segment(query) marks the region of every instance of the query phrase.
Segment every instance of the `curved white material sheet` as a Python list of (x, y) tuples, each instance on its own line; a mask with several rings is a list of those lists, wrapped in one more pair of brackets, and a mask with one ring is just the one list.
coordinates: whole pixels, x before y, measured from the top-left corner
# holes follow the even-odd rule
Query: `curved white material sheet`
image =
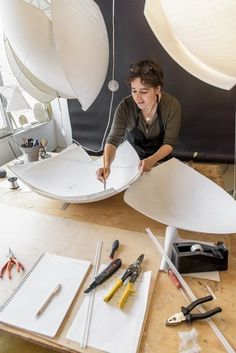
[(57, 51), (59, 56), (65, 73), (81, 105), (83, 110), (87, 110), (97, 97), (102, 87), (106, 77), (109, 57), (109, 51), (108, 36), (104, 20), (101, 12), (97, 4), (92, 0), (51, 0), (51, 6), (53, 30)]
[(52, 23), (45, 14), (38, 9), (23, 1), (19, 0), (1, 0), (0, 5), (0, 10), (3, 15), (2, 19), (4, 31), (9, 41), (17, 56), (33, 75), (50, 87), (54, 89), (58, 92), (58, 95), (67, 98), (77, 98), (66, 78), (57, 55), (52, 29)]
[(139, 179), (135, 181), (125, 193), (124, 198), (125, 202), (138, 211), (159, 222), (179, 228), (192, 231), (219, 234), (232, 233), (236, 232), (236, 201), (219, 186), (190, 167), (174, 158), (155, 167), (150, 173), (143, 174)]
[(22, 165), (8, 165), (9, 169), (36, 192), (48, 197), (61, 200), (65, 202), (76, 203), (81, 203), (97, 201), (110, 197), (126, 189), (139, 175), (138, 166), (139, 158), (136, 152), (128, 142), (124, 142), (117, 150), (116, 156), (113, 162), (110, 175), (106, 184), (106, 190), (104, 190), (104, 186), (96, 177), (96, 170), (102, 166), (102, 157), (96, 160), (92, 160), (90, 156), (79, 146), (72, 145), (55, 157), (37, 162), (30, 163)]
[(214, 0), (191, 0), (187, 1), (183, 0), (146, 0), (144, 12), (146, 18), (152, 30), (164, 48), (173, 59), (187, 71), (201, 80), (217, 87), (230, 90), (236, 83), (236, 48), (235, 43), (236, 23), (235, 19), (236, 7), (236, 2), (233, 0), (224, 1)]
[(26, 91), (33, 97), (40, 102), (47, 103), (54, 99), (57, 95), (56, 91), (47, 86), (42, 82), (35, 77), (22, 63), (11, 48), (9, 41), (5, 38), (5, 49), (7, 58), (10, 66), (17, 80)]

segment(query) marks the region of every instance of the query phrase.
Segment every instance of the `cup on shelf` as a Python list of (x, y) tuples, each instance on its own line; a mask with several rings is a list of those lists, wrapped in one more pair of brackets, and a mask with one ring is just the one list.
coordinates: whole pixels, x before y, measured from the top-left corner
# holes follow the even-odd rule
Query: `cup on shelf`
[(38, 145), (31, 147), (25, 146), (27, 145), (22, 144), (20, 147), (21, 151), (25, 154), (24, 155), (25, 162), (31, 162), (38, 161), (39, 159), (39, 154), (40, 146)]

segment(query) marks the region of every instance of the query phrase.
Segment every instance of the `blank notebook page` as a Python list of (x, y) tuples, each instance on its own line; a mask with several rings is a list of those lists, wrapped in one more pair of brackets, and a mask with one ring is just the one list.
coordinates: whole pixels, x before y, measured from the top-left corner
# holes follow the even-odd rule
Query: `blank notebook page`
[[(0, 312), (0, 322), (25, 330), (51, 337), (55, 336), (80, 286), (90, 266), (90, 262), (48, 253), (44, 253), (39, 258), (14, 292), (1, 307)], [(42, 315), (37, 318), (34, 317), (42, 305), (59, 282), (62, 286), (60, 293), (54, 297)]]

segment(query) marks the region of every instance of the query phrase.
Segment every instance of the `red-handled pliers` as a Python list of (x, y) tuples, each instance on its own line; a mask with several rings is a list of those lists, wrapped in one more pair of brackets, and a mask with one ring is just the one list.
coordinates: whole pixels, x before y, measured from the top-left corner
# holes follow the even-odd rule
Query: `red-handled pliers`
[(17, 271), (18, 272), (20, 272), (20, 270), (24, 271), (24, 267), (22, 263), (17, 260), (13, 253), (11, 249), (9, 247), (8, 260), (5, 264), (1, 269), (0, 274), (0, 278), (2, 278), (6, 270), (8, 274), (8, 278), (10, 279), (12, 278), (11, 274), (11, 270), (14, 265), (16, 265)]

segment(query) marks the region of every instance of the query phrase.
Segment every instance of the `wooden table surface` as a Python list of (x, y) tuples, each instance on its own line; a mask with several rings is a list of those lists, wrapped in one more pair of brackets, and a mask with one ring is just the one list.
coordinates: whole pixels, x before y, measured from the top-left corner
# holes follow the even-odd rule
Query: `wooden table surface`
[[(31, 191), (11, 190), (1, 187), (2, 178), (0, 184), (0, 203), (7, 205), (12, 205), (20, 209), (29, 209), (35, 212), (91, 224), (96, 227), (111, 227), (119, 231), (127, 231), (143, 233), (143, 237), (147, 237), (145, 230), (148, 226), (155, 235), (164, 236), (166, 225), (157, 222), (139, 213), (126, 204), (123, 199), (123, 193), (102, 201), (85, 204), (64, 204), (59, 201), (46, 198)], [(176, 289), (164, 272), (159, 271), (155, 284), (139, 352), (144, 353), (168, 353), (177, 352), (180, 344), (179, 332), (186, 331), (196, 328), (198, 335), (197, 341), (203, 352), (220, 353), (227, 351), (219, 340), (206, 321), (193, 322), (192, 327), (185, 324), (173, 327), (167, 327), (164, 322), (169, 316), (180, 310), (181, 305), (187, 305), (180, 291)], [(235, 311), (236, 301), (235, 297), (236, 281), (236, 234), (227, 235), (210, 235), (202, 233), (179, 230), (179, 235), (184, 238), (202, 241), (211, 241), (215, 243), (222, 239), (229, 250), (229, 270), (220, 273), (221, 282), (216, 282), (202, 279), (186, 278), (187, 282), (197, 297), (209, 295), (209, 287), (213, 292), (217, 300), (206, 305), (206, 309), (218, 306), (222, 307), (223, 311), (212, 319), (230, 344), (236, 351), (236, 340), (235, 336), (236, 318)], [(198, 165), (193, 164), (194, 168), (222, 186), (222, 180), (217, 166)], [(64, 348), (50, 342), (46, 346), (62, 350)], [(33, 339), (35, 343), (42, 344), (42, 342)], [(32, 340), (29, 334), (28, 339)], [(7, 331), (9, 333), (16, 333)]]

